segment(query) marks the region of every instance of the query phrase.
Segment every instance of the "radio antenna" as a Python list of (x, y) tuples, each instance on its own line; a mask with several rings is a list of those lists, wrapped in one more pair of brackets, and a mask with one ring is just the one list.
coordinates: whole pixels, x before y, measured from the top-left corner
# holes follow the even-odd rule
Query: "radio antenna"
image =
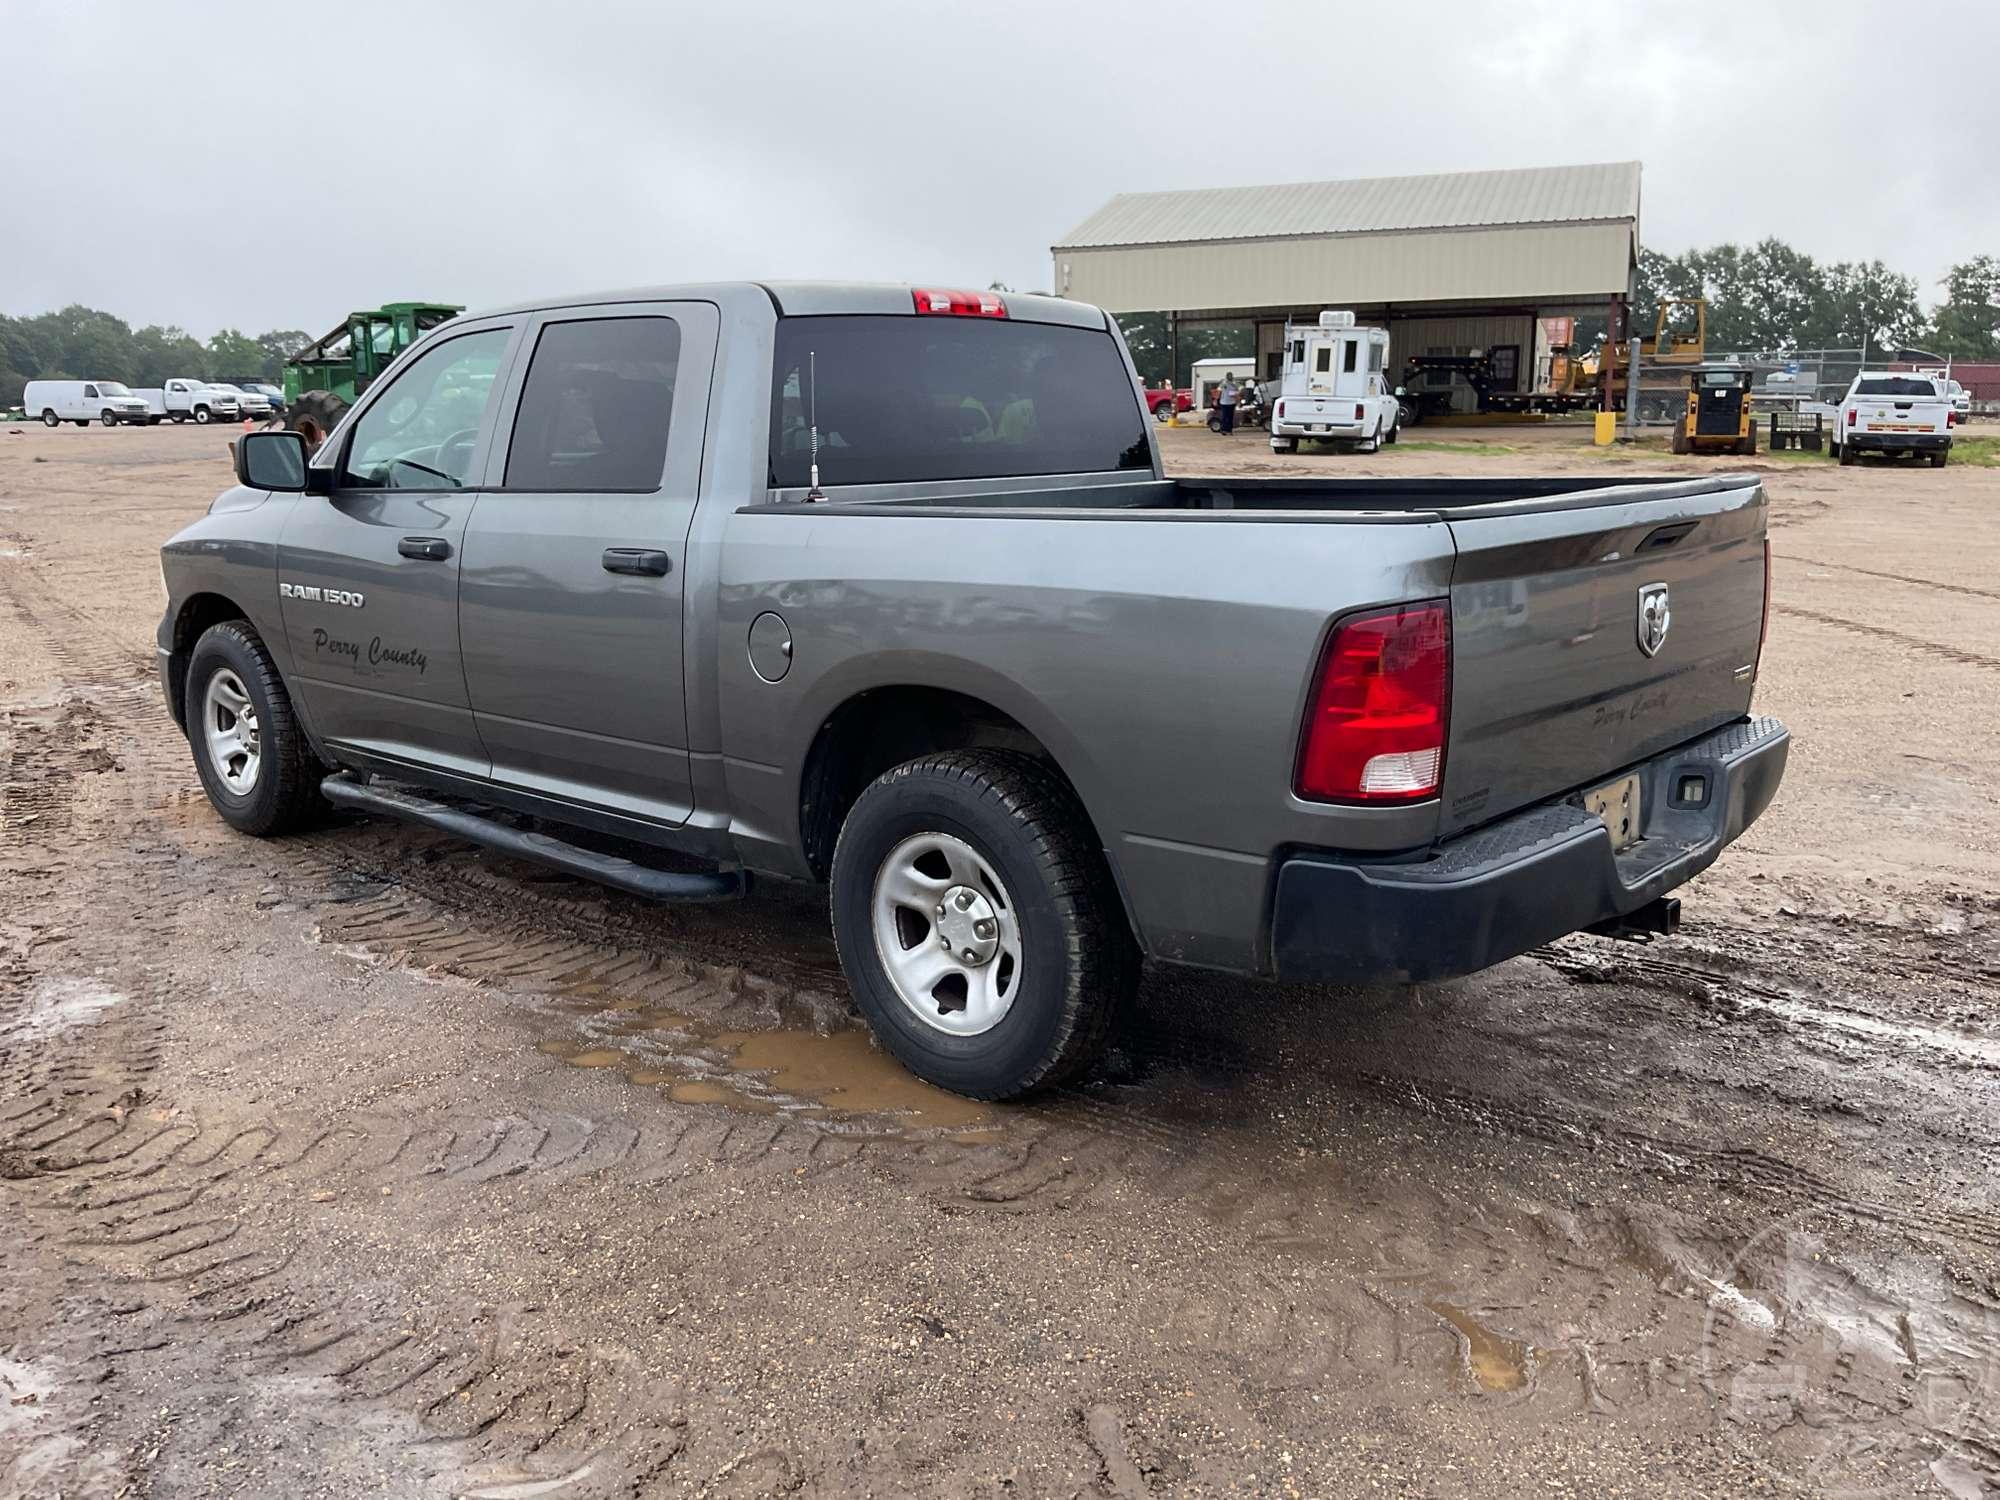
[(826, 497), (820, 488), (818, 459), (819, 437), (816, 416), (816, 351), (809, 351), (808, 387), (807, 391), (810, 431), (810, 487), (804, 499), (807, 503), (824, 501)]

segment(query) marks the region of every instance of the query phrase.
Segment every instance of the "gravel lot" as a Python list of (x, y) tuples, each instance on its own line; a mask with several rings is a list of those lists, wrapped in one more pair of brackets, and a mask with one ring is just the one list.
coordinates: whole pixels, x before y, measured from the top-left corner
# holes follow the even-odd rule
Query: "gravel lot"
[(1624, 474), (1755, 467), (1772, 494), (1777, 600), (1759, 700), (1797, 735), (1780, 802), (1686, 897), (1683, 937), (1650, 947), (1576, 938), (1464, 981), (1402, 990), (1285, 989), (1158, 971), (1100, 1075), (1032, 1107), (978, 1107), (914, 1084), (872, 1048), (849, 1011), (817, 892), (766, 888), (740, 908), (664, 911), (413, 830), (351, 821), (276, 844), (233, 836), (209, 811), (153, 679), (157, 546), (228, 482), (224, 431), (0, 429), (0, 1495), (593, 1497), (648, 1495), (1987, 1494), (2000, 1476), (2000, 470), (1600, 455), (1572, 428), (1423, 433), (1379, 455), (1273, 458), (1255, 434), (1162, 433), (1176, 471)]

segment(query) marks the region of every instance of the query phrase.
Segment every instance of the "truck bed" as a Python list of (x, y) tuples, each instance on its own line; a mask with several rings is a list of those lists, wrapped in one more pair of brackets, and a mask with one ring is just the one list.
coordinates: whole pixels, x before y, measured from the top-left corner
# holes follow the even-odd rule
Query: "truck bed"
[(1269, 520), (1282, 513), (1329, 518), (1352, 514), (1376, 523), (1404, 514), (1430, 522), (1503, 512), (1516, 514), (1711, 495), (1755, 486), (1754, 476), (1724, 475), (1693, 478), (1678, 476), (1622, 476), (1613, 484), (1591, 484), (1575, 476), (1532, 478), (1441, 478), (1271, 479), (1218, 476), (1048, 486), (1019, 481), (972, 493), (960, 486), (930, 494), (915, 486), (910, 492), (867, 501), (831, 498), (815, 507), (830, 512), (884, 509), (933, 512), (1003, 511), (1055, 517), (1080, 511), (1209, 514), (1252, 511)]

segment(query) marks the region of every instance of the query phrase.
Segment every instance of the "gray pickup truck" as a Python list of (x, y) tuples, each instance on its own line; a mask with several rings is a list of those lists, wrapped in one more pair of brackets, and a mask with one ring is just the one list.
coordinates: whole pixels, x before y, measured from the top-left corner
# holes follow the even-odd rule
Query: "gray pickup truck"
[(239, 483), (164, 547), (159, 671), (211, 802), (233, 827), (262, 836), (298, 826), (330, 804), (423, 823), (661, 900), (738, 895), (753, 875), (826, 883), (840, 955), (858, 1003), (884, 1044), (923, 1078), (976, 1097), (1011, 1097), (1076, 1076), (1098, 1052), (1142, 958), (1296, 981), (1419, 981), (1469, 973), (1571, 931), (1671, 931), (1674, 889), (1706, 866), (1772, 801), (1787, 757), (1786, 729), (1750, 712), (1767, 612), (1766, 498), (1755, 480), (1168, 479), (1122, 338), (1098, 308), (1050, 298), (873, 286), (777, 283), (689, 286), (544, 302), (452, 320), (405, 353), (312, 454), (295, 432), (250, 433), (235, 445)]

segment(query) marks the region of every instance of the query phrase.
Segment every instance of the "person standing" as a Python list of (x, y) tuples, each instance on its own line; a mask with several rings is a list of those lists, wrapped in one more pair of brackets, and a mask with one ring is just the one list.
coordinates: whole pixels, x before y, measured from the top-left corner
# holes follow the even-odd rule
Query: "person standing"
[(1233, 376), (1226, 376), (1218, 393), (1218, 409), (1221, 420), (1221, 430), (1224, 435), (1233, 435), (1236, 407), (1240, 391)]

